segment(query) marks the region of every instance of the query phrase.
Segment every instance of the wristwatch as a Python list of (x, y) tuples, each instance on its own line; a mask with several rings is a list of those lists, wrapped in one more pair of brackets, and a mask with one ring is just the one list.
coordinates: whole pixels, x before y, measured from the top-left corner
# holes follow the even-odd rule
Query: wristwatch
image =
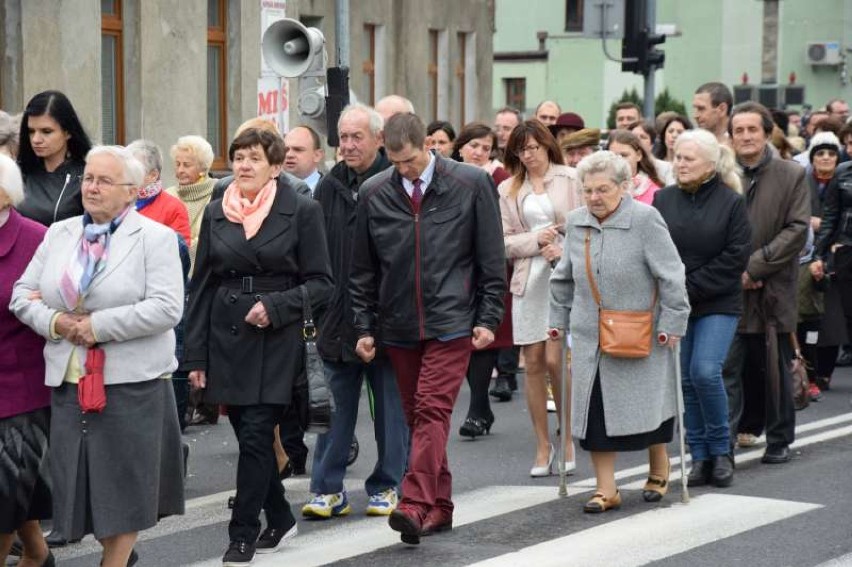
[(663, 332), (662, 332), (658, 334), (657, 339), (658, 343), (662, 345), (666, 344), (668, 342), (668, 338), (669, 338), (667, 334)]

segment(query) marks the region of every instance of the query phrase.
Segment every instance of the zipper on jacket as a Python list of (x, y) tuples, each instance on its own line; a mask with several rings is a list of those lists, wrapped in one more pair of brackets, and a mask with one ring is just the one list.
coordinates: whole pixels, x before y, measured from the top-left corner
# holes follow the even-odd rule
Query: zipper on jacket
[(70, 173), (67, 173), (65, 179), (64, 183), (54, 208), (53, 223), (57, 221), (58, 210), (60, 206), (60, 204), (70, 180), (71, 176)]
[(425, 318), (422, 297), (421, 270), (421, 257), (420, 218), (419, 211), (420, 207), (416, 207), (413, 202), (411, 203), (414, 214), (415, 246), (415, 297), (416, 309), (418, 314), (419, 334), (421, 341), (425, 340)]

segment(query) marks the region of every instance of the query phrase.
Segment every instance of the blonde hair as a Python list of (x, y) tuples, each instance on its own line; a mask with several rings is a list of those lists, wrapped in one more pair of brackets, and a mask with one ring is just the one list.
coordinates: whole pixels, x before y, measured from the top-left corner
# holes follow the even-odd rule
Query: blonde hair
[(192, 155), (196, 160), (200, 168), (207, 175), (212, 165), (214, 159), (214, 155), (212, 147), (208, 141), (201, 136), (193, 135), (189, 135), (180, 137), (175, 145), (171, 146), (170, 153), (171, 158), (175, 159), (178, 151), (186, 151)]
[(699, 150), (699, 154), (714, 165), (714, 169), (724, 183), (737, 193), (742, 193), (742, 184), (739, 174), (739, 167), (736, 162), (735, 155), (732, 149), (725, 145), (719, 143), (715, 135), (706, 130), (701, 129), (685, 130), (679, 135), (675, 143), (675, 152), (682, 143), (689, 142), (695, 143)]

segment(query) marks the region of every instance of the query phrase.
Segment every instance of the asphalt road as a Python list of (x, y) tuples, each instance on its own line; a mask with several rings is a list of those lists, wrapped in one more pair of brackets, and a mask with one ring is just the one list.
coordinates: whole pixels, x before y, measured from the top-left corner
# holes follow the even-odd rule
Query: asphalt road
[[(362, 566), (595, 566), (600, 565), (630, 567), (638, 565), (708, 567), (743, 564), (752, 567), (852, 565), (852, 397), (852, 369), (840, 368), (824, 400), (797, 414), (797, 437), (793, 461), (784, 465), (760, 465), (761, 447), (738, 451), (735, 484), (726, 490), (707, 488), (690, 490), (691, 502), (682, 504), (676, 459), (673, 463), (673, 488), (661, 504), (645, 504), (640, 495), (648, 464), (644, 453), (620, 455), (618, 467), (624, 503), (621, 509), (598, 516), (583, 514), (581, 508), (595, 487), (589, 456), (578, 450), (578, 472), (569, 478), (569, 497), (558, 497), (558, 477), (531, 479), (528, 474), (534, 455), (534, 442), (523, 396), (517, 395), (511, 402), (492, 404), (497, 419), (490, 435), (470, 442), (456, 434), (467, 410), (468, 390), (464, 386), (454, 413), (449, 451), (457, 507), (454, 531), (426, 539), (417, 547), (402, 545), (383, 519), (363, 516), (367, 498), (362, 486), (375, 461), (375, 448), (368, 409), (363, 395), (357, 432), (362, 452), (348, 472), (347, 487), (353, 507), (352, 516), (325, 521), (299, 522), (300, 535), (280, 553), (256, 558), (255, 565), (302, 567), (313, 565)], [(185, 436), (192, 448), (186, 491), (188, 504), (186, 516), (164, 519), (157, 527), (143, 533), (137, 547), (140, 557), (139, 566), (218, 565), (227, 544), (227, 499), (235, 479), (236, 444), (226, 418), (216, 426), (190, 427)], [(70, 567), (98, 565), (99, 546), (90, 538), (57, 552), (60, 565)], [(308, 478), (301, 477), (284, 481), (295, 514), (308, 497)], [(674, 458), (679, 452), (673, 443), (669, 452)]]

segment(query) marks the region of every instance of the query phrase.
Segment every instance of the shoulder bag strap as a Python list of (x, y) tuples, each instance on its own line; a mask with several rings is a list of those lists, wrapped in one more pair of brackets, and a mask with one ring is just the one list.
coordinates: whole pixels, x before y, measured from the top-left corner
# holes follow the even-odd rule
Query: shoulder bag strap
[(309, 295), (306, 285), (302, 285), (300, 286), (302, 300), (303, 322), (303, 334), (305, 339), (313, 339), (316, 335), (316, 329), (312, 315), (312, 312)]
[(585, 245), (585, 255), (586, 273), (594, 300), (600, 309), (601, 306), (601, 299), (599, 291), (592, 273), (591, 267), (590, 248), (591, 228), (586, 228)]
[[(586, 272), (593, 297), (599, 308), (602, 308), (600, 294), (592, 273), (591, 267), (590, 248), (591, 228), (586, 228), (585, 245), (585, 256)], [(653, 311), (657, 301), (658, 290), (658, 286), (655, 284), (650, 310)]]

